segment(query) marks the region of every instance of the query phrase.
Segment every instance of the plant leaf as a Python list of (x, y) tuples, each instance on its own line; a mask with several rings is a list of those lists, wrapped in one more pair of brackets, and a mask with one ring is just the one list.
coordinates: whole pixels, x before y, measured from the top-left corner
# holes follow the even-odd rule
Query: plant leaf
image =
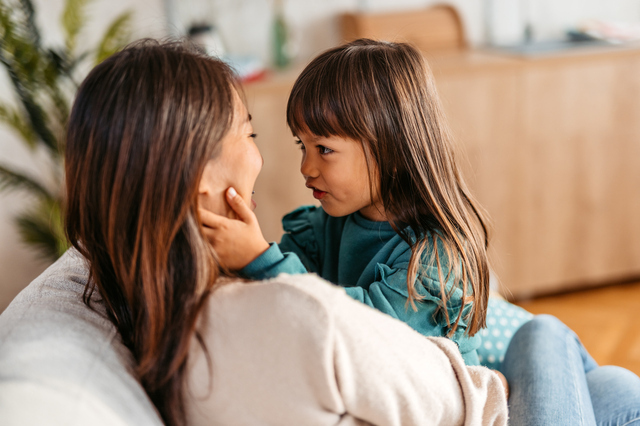
[(2, 165), (0, 165), (0, 190), (4, 190), (17, 189), (26, 190), (33, 193), (39, 197), (45, 199), (53, 200), (54, 198), (46, 188), (45, 188), (34, 179), (23, 174), (13, 171)]
[(111, 24), (105, 32), (99, 45), (96, 52), (95, 61), (96, 65), (116, 52), (125, 45), (127, 44), (131, 37), (131, 27), (132, 11), (126, 11), (114, 19)]
[(39, 46), (35, 39), (39, 37), (39, 34), (34, 34), (30, 26), (28, 10), (21, 13), (15, 13), (7, 9), (5, 3), (0, 3), (0, 51), (4, 63), (10, 64), (11, 68), (24, 84), (29, 85), (37, 84), (39, 80), (39, 73), (42, 67), (41, 55), (39, 53)]
[(24, 116), (15, 109), (0, 104), (0, 121), (5, 123), (20, 135), (30, 148), (35, 148), (38, 138), (28, 122), (25, 120)]
[(0, 61), (5, 67), (12, 83), (17, 96), (21, 102), (27, 115), (34, 132), (39, 136), (39, 140), (45, 144), (53, 153), (58, 153), (59, 149), (57, 140), (47, 123), (47, 116), (43, 108), (36, 101), (28, 80), (33, 78), (24, 73), (17, 71), (14, 65), (17, 61), (7, 58), (4, 51), (0, 47)]
[(78, 35), (86, 20), (86, 16), (85, 9), (90, 0), (66, 0), (65, 7), (62, 16), (62, 25), (65, 35), (65, 44), (70, 57), (75, 49)]
[(40, 47), (40, 42), (41, 40), (40, 33), (36, 25), (35, 10), (33, 4), (31, 0), (20, 0), (21, 5), (23, 10), (25, 14), (25, 26), (37, 51)]
[(60, 205), (58, 201), (48, 200), (40, 203), (34, 208), (18, 216), (16, 220), (19, 233), (23, 241), (34, 247), (44, 256), (54, 261), (63, 254), (69, 246), (65, 236)]

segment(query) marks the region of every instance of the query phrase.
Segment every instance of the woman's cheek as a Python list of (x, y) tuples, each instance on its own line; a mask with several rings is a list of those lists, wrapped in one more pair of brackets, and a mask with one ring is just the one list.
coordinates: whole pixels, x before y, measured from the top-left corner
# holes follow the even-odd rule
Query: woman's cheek
[(201, 194), (198, 195), (198, 207), (207, 210), (216, 214), (226, 216), (227, 210), (224, 201), (224, 192), (218, 192), (212, 195), (211, 193)]

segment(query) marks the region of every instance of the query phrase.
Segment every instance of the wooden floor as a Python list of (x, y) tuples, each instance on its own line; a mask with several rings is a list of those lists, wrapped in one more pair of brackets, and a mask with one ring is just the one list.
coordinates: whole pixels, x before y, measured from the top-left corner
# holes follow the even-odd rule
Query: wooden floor
[(560, 319), (577, 333), (585, 346), (600, 365), (616, 365), (624, 367), (640, 376), (640, 282), (628, 284), (623, 284), (535, 299), (528, 301), (515, 303), (535, 314), (547, 313), (555, 316)]

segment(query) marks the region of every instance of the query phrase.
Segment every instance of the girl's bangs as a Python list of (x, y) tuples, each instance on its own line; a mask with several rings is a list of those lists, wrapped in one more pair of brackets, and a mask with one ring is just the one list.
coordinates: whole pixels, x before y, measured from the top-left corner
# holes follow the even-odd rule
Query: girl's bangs
[(348, 97), (344, 96), (343, 88), (338, 77), (335, 73), (322, 73), (318, 72), (313, 75), (306, 74), (300, 77), (294, 86), (289, 101), (287, 113), (287, 122), (293, 134), (297, 135), (307, 133), (323, 137), (335, 136), (353, 138), (357, 137), (348, 131), (349, 127), (343, 118), (355, 113), (352, 106), (344, 102)]

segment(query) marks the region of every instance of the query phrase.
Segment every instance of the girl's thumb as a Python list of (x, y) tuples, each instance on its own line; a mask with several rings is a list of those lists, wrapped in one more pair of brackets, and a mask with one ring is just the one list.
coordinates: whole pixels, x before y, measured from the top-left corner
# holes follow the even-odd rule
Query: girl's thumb
[(243, 199), (238, 195), (236, 190), (231, 186), (227, 191), (227, 198), (229, 203), (233, 210), (238, 216), (238, 218), (244, 222), (247, 222), (251, 217), (251, 210), (247, 206)]

